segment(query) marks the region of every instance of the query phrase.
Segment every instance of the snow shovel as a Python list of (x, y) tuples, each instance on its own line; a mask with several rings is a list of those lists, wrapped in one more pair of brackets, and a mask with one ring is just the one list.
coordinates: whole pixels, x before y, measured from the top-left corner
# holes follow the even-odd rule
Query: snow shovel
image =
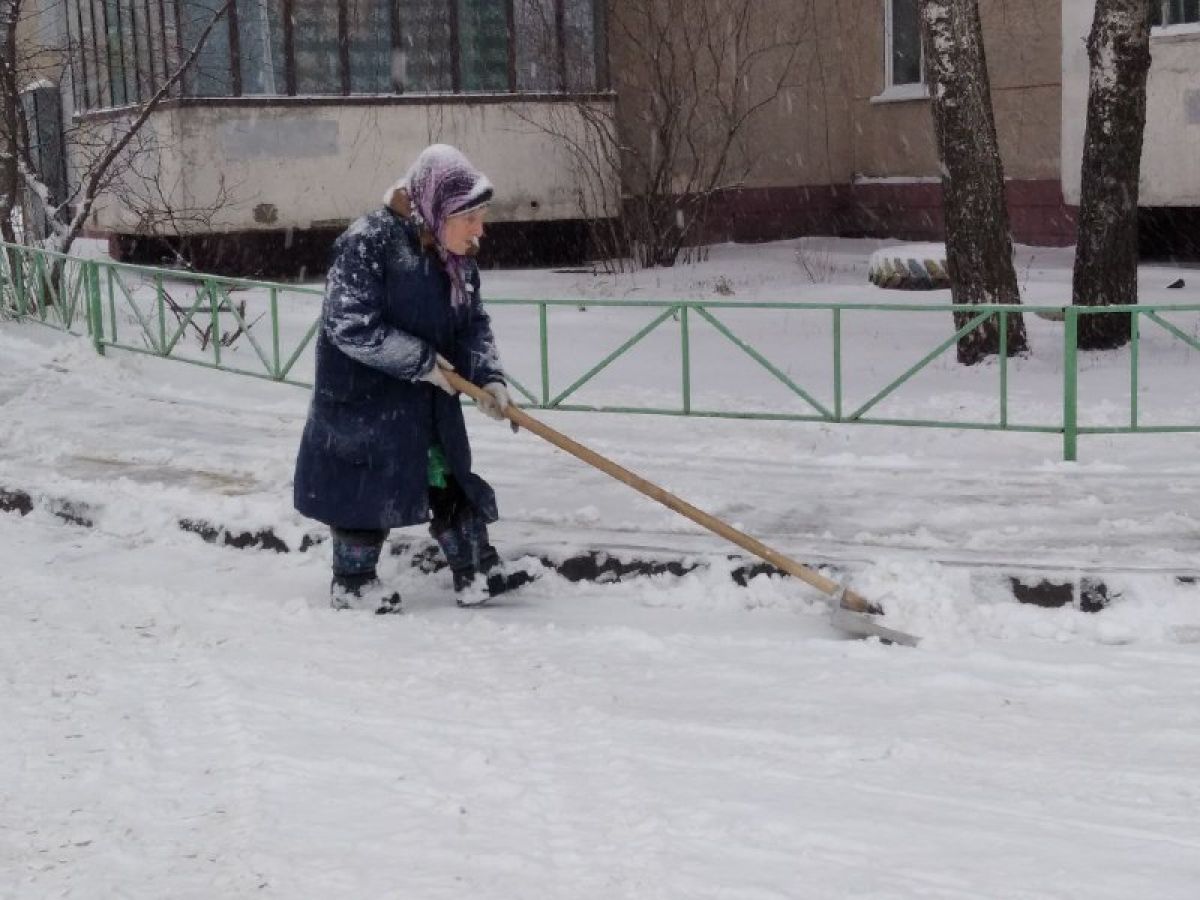
[[(699, 509), (532, 417), (511, 402), (505, 411), (506, 418), (592, 466), (753, 554), (768, 563), (816, 588), (832, 598), (831, 624), (837, 629), (858, 636), (879, 638), (884, 641), (907, 646), (916, 646), (919, 638), (881, 624), (876, 617), (883, 615), (883, 609), (855, 592), (786, 556), (710, 514)], [(442, 370), (450, 385), (478, 402), (491, 399), (484, 390), (450, 370)]]

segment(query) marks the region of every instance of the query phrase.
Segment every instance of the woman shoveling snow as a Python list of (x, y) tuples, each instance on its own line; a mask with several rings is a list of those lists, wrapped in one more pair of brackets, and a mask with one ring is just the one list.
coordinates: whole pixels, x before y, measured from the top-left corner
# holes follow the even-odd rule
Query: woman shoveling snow
[(427, 522), (450, 567), (458, 605), (477, 606), (509, 586), (486, 528), (498, 516), (494, 490), (472, 470), (471, 451), (457, 392), (444, 375), (454, 370), (484, 389), (476, 405), (489, 416), (502, 421), (509, 397), (489, 318), (482, 306), (478, 268), (474, 260), (493, 186), (456, 148), (435, 144), (421, 152), (405, 176), (385, 193), (384, 207), (357, 220), (338, 238), (327, 279), (318, 338), (314, 390), (296, 464), (293, 501), (299, 512), (330, 526), (332, 541), (331, 605), (337, 608), (368, 606), (379, 612), (399, 611), (401, 595), (381, 583), (375, 569), (389, 529)]

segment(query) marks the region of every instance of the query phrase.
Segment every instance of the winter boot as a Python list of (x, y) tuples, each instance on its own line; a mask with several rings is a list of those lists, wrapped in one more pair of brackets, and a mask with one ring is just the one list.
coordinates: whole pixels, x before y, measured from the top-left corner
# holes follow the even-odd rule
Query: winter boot
[(400, 612), (400, 593), (385, 589), (376, 575), (376, 566), (388, 533), (386, 529), (353, 529), (331, 528), (332, 537), (333, 575), (330, 596), (331, 607), (335, 609), (354, 609), (373, 608), (378, 613)]
[(531, 582), (534, 578), (528, 572), (519, 570), (510, 572), (497, 560), (487, 569), (479, 572), (473, 567), (452, 571), (457, 604), (461, 607), (470, 607), (483, 605), (493, 598)]
[(520, 586), (531, 580), (529, 575), (522, 571), (508, 572), (501, 562), (496, 549), (490, 543), (486, 525), (479, 517), (471, 517), (460, 522), (460, 532), (465, 540), (471, 546), (476, 568), (484, 582), (487, 597), (494, 597)]
[(353, 609), (373, 609), (378, 614), (400, 613), (401, 609), (401, 598), (399, 592), (387, 590), (373, 572), (349, 575), (334, 575), (331, 583), (330, 600), (331, 608), (336, 610)]
[(527, 571), (519, 570), (510, 572), (497, 560), (490, 568), (477, 572), (474, 568), (453, 572), (457, 605), (465, 607), (483, 605), (491, 599), (529, 583), (534, 579)]
[(531, 574), (522, 570), (508, 571), (502, 566), (496, 566), (487, 576), (487, 592), (490, 597), (494, 597), (509, 591), (517, 589), (535, 579)]
[(469, 568), (452, 572), (453, 576), (456, 604), (463, 608), (471, 608), (485, 605), (490, 598), (485, 580), (479, 577), (473, 566)]
[(459, 523), (433, 534), (444, 554), (451, 569), (456, 602), (459, 607), (476, 607), (485, 604), (489, 598), (484, 581), (477, 578), (476, 558), (469, 537)]

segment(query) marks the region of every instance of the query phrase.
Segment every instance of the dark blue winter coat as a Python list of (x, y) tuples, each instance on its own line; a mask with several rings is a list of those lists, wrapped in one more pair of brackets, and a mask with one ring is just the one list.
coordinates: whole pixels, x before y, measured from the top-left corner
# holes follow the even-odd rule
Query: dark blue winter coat
[(451, 308), (449, 278), (434, 251), (423, 249), (415, 225), (385, 208), (359, 219), (337, 240), (328, 276), (316, 349), (316, 377), (309, 413), (297, 459), (294, 484), (294, 507), (307, 516), (338, 528), (379, 529), (428, 522), (428, 451), (435, 441), (443, 447), (453, 474), (480, 515), (489, 523), (497, 518), (494, 491), (472, 471), (471, 454), (460, 402), (432, 384), (416, 380), (431, 368), (435, 351), (453, 363), (457, 372), (479, 385), (502, 379), (490, 322), (480, 302), (478, 269), (470, 267), (467, 303)]

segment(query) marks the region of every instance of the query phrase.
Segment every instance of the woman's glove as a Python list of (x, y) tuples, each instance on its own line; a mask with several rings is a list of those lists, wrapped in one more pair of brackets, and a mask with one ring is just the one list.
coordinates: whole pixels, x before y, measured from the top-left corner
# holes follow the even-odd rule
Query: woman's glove
[(425, 374), (419, 376), (418, 380), (429, 382), (438, 387), (453, 397), (458, 393), (450, 384), (443, 373), (443, 370), (454, 370), (454, 366), (447, 360), (439, 354), (435, 354), (435, 359), (433, 364)]
[(491, 418), (499, 421), (505, 418), (504, 411), (511, 401), (506, 386), (501, 382), (491, 382), (483, 387), (486, 397), (480, 398), (477, 402), (478, 407), (483, 413)]
[[(491, 382), (483, 387), (486, 396), (477, 401), (477, 405), (484, 414), (500, 422), (507, 417), (503, 414), (511, 402), (508, 390), (503, 382)], [(511, 426), (514, 433), (518, 430), (517, 424), (512, 421)]]

